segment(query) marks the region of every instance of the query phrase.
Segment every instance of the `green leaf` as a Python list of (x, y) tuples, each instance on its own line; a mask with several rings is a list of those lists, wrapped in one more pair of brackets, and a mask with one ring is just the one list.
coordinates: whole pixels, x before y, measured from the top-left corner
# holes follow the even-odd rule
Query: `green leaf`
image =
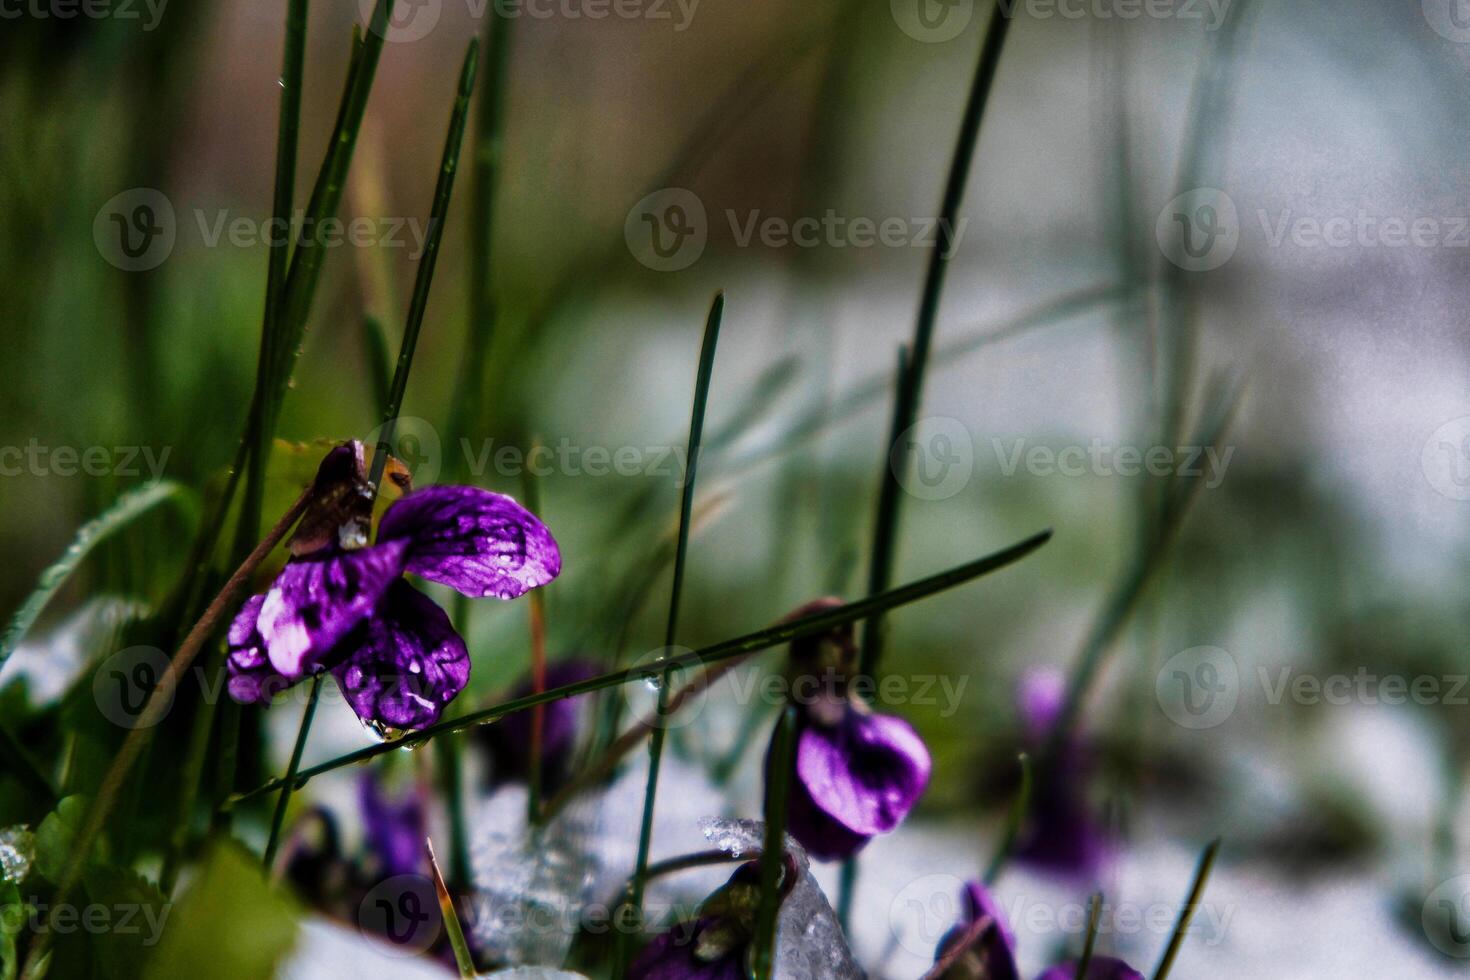
[(140, 975), (152, 950), (160, 941), (172, 909), (170, 901), (157, 887), (130, 869), (94, 863), (83, 870), (82, 879), (91, 907), (107, 909), (109, 927), (92, 936), (95, 947), (93, 962), (99, 977), (129, 980)]
[(44, 818), (36, 832), (36, 848), (35, 867), (44, 877), (57, 884), (65, 872), (71, 859), (73, 841), (84, 819), (88, 803), (87, 798), (78, 794), (62, 799), (55, 810)]
[(258, 861), (233, 841), (218, 843), (206, 858), (196, 880), (169, 917), (163, 936), (142, 976), (149, 980), (194, 980), (204, 974), (215, 980), (268, 980), (275, 976), (277, 966), (295, 943), (299, 913), (297, 906), (284, 892), (271, 888), (258, 866)]
[(41, 573), (37, 586), (15, 614), (0, 637), (0, 664), (4, 663), (19, 644), (51, 598), (65, 583), (76, 568), (97, 545), (158, 505), (167, 501), (187, 499), (185, 487), (171, 481), (150, 482), (124, 494), (107, 510), (81, 527), (63, 556)]

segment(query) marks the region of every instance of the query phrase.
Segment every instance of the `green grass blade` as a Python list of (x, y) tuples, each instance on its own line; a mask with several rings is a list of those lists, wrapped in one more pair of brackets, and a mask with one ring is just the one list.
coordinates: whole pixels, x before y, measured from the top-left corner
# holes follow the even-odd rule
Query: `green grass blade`
[(1087, 930), (1085, 936), (1083, 949), (1074, 973), (1077, 980), (1087, 980), (1094, 954), (1096, 941), (1099, 929), (1103, 900), (1103, 893), (1099, 891), (1092, 895), (1089, 905), (1089, 916)]
[(471, 39), (464, 57), (432, 202), (429, 227), (423, 254), (418, 265), (405, 328), (384, 415), (382, 428), (369, 479), (375, 487), (382, 475), (393, 441), (393, 430), (400, 412), (425, 312), (445, 226), (459, 160), (478, 61), (478, 39)]
[(0, 664), (4, 663), (24, 638), (51, 599), (68, 580), (75, 570), (95, 547), (159, 505), (169, 501), (192, 511), (186, 489), (177, 483), (165, 480), (147, 483), (122, 495), (111, 507), (81, 527), (61, 557), (42, 572), (34, 589), (11, 618), (0, 638)]
[(320, 690), (326, 672), (318, 672), (313, 678), (310, 684), (307, 701), (272, 820), (268, 841), (263, 857), (263, 864), (268, 874), (274, 862), (286, 813), (288, 808), (295, 776), (299, 769), (304, 749), (319, 701)]
[(1163, 953), (1159, 964), (1153, 976), (1153, 980), (1166, 980), (1170, 972), (1198, 906), (1222, 843), (1221, 838), (1216, 838), (1203, 851), (1198, 862), (1194, 879), (1186, 902), (1180, 913), (1169, 943)]
[(372, 314), (365, 314), (362, 321), (362, 337), (372, 395), (372, 406), (375, 416), (379, 417), (388, 410), (391, 381), (388, 364), (390, 356), (387, 337), (382, 322)]
[(309, 314), (327, 249), (323, 238), (327, 220), (337, 214), (388, 28), (388, 20), (393, 0), (378, 0), (367, 31), (356, 40), (343, 96), (331, 139), (305, 211), (305, 222), (290, 264), (275, 330), (277, 338), (264, 408), (265, 430), (273, 436), (274, 423), (287, 389), (292, 369)]
[(1001, 840), (983, 876), (986, 886), (993, 886), (999, 875), (1012, 854), (1025, 818), (1029, 811), (1033, 785), (1030, 759), (1026, 753), (1020, 753), (1018, 759), (1021, 775), (1021, 781), (1016, 800), (1007, 818), (1006, 827)]
[[(697, 373), (687, 446), (687, 466), (681, 498), (678, 532), (665, 634), (665, 649), (672, 647), (675, 641), (685, 569), (698, 460), (715, 356), (724, 307), (724, 294), (717, 292), (706, 321)], [(650, 736), (649, 751), (650, 762), (646, 785), (637, 860), (629, 892), (629, 904), (640, 916), (647, 872), (659, 773), (666, 732), (664, 721), (673, 677), (672, 668), (667, 668), (662, 672), (657, 703), (657, 721)], [(620, 976), (626, 967), (627, 955), (620, 955), (617, 968)]]
[(445, 927), (448, 941), (454, 956), (460, 977), (472, 980), (479, 975), (474, 964), (473, 956), (454, 905), (453, 898), (446, 883), (430, 839), (425, 839), (438, 902)]
[[(909, 348), (900, 348), (897, 359), (896, 390), (893, 415), (890, 421), (891, 438), (881, 471), (879, 494), (874, 523), (874, 536), (870, 563), (868, 595), (879, 594), (891, 586), (894, 544), (901, 488), (893, 461), (900, 453), (896, 442), (905, 430), (904, 413), (911, 409), (915, 376)], [(873, 676), (881, 659), (884, 622), (882, 616), (875, 616), (864, 624), (860, 670), (864, 675)]]
[(787, 798), (794, 761), (796, 738), (796, 708), (789, 704), (784, 710), (778, 723), (771, 754), (772, 766), (768, 783), (765, 810), (765, 833), (760, 865), (760, 901), (754, 936), (752, 965), (755, 980), (771, 980), (777, 935), (779, 908), (784, 894), (794, 883), (789, 882), (784, 890), (781, 880), (785, 856), (785, 833), (787, 810)]
[[(1139, 602), (1189, 511), (1203, 481), (1201, 477), (1180, 477), (1166, 488), (1160, 523), (1141, 544), (1125, 576), (1104, 603), (1101, 613), (1087, 637), (1070, 676), (1064, 702), (1050, 736), (1040, 765), (1047, 766), (1051, 757), (1075, 726), (1083, 703), (1114, 640)], [(1189, 444), (1217, 449), (1226, 432), (1243, 395), (1243, 385), (1238, 383), (1225, 390)]]
[[(910, 351), (908, 369), (897, 393), (889, 436), (885, 443), (882, 464), (883, 479), (871, 561), (870, 592), (882, 591), (891, 580), (892, 544), (896, 537), (900, 514), (898, 487), (892, 476), (891, 454), (898, 441), (916, 422), (945, 277), (954, 246), (954, 230), (978, 139), (983, 118), (1011, 22), (1005, 5), (997, 4), (991, 17), (961, 123), (938, 216), (938, 239), (930, 254)], [(871, 677), (877, 669), (881, 652), (881, 620), (865, 627), (861, 669)]]
[[(505, 127), (512, 19), (502, 15), (501, 6), (492, 3), (486, 59), (477, 109), (472, 164), (470, 243), (469, 317), (462, 365), (451, 400), (450, 417), (450, 438), (466, 438), (479, 417), (486, 359), (493, 339), (497, 314), (493, 278), (493, 242), (497, 189)], [(467, 464), (463, 454), (454, 454), (450, 479), (462, 478)]]

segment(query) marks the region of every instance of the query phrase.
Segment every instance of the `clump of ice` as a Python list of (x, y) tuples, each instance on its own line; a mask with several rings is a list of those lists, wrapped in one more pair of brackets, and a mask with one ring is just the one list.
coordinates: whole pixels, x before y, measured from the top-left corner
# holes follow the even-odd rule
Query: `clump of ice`
[[(811, 873), (808, 858), (803, 848), (787, 834), (785, 848), (795, 859), (800, 879), (782, 904), (779, 917), (774, 975), (780, 980), (850, 980), (864, 975), (854, 959), (835, 913)], [(707, 818), (700, 822), (701, 830), (713, 846), (736, 857), (760, 852), (764, 842), (765, 826), (762, 820)]]
[(592, 846), (597, 830), (594, 810), (572, 805), (543, 828), (530, 828), (526, 819), (527, 794), (523, 786), (506, 786), (483, 802), (477, 821), (481, 829), (472, 847), (475, 901), (469, 926), (479, 946), (490, 959), (515, 965), (558, 963), (564, 958), (578, 930), (578, 926), (599, 861)]
[(28, 875), (34, 860), (36, 843), (34, 833), (25, 825), (16, 825), (0, 830), (0, 879), (18, 884), (22, 882)]

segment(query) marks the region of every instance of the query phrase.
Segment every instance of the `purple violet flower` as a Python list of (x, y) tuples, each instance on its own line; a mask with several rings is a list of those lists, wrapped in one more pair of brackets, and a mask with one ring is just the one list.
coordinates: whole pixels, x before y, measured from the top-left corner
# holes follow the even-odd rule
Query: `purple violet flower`
[[(1081, 880), (1095, 880), (1112, 852), (1112, 842), (1101, 820), (1097, 817), (1085, 794), (1093, 772), (1092, 748), (1074, 735), (1055, 750), (1051, 763), (1038, 769), (1027, 820), (1018, 839), (1015, 857), (1020, 862), (1043, 872)], [(1020, 686), (1019, 699), (1024, 741), (1040, 758), (1060, 714), (1065, 694), (1065, 678), (1055, 670), (1033, 670), (1024, 675)]]
[[(1143, 975), (1122, 961), (1111, 957), (1094, 956), (1088, 967), (1086, 977), (1080, 980), (1144, 980)], [(1079, 965), (1077, 961), (1052, 966), (1042, 973), (1036, 980), (1078, 980), (1076, 972)]]
[[(927, 786), (932, 766), (927, 748), (912, 727), (899, 717), (874, 713), (860, 697), (850, 696), (846, 685), (855, 665), (856, 649), (850, 624), (822, 637), (795, 642), (791, 648), (792, 699), (798, 709), (796, 753), (788, 796), (788, 831), (816, 860), (842, 860), (857, 852), (875, 835), (892, 831), (903, 821)], [(840, 600), (825, 598), (800, 609), (792, 619), (840, 604)]]
[(963, 919), (943, 937), (936, 951), (934, 967), (923, 980), (1020, 980), (1015, 958), (1016, 941), (998, 904), (981, 883), (972, 881), (967, 883), (962, 894), (965, 910)]
[[(544, 704), (541, 754), (541, 785), (544, 792), (555, 793), (568, 777), (583, 718), (586, 696), (575, 696)], [(490, 755), (493, 765), (491, 779), (525, 781), (528, 777), (534, 711), (529, 709), (511, 714), (491, 724), (478, 727), (475, 732)], [(571, 658), (547, 665), (545, 689), (556, 688), (597, 676), (602, 670), (595, 661), (583, 658)], [(511, 692), (512, 699), (532, 694), (533, 684), (528, 677)]]
[(291, 539), (291, 558), (266, 593), (248, 599), (228, 630), (228, 690), (234, 701), (268, 704), (272, 696), (311, 674), (330, 669), (361, 721), (378, 728), (409, 729), (429, 726), (467, 683), (470, 667), (468, 651), (441, 608), (402, 579), (406, 571), (473, 597), (514, 598), (553, 580), (560, 571), (560, 551), (546, 526), (511, 498), (470, 486), (433, 486), (412, 492), (391, 504), (380, 519), (376, 544), (367, 544), (374, 490), (366, 479), (362, 444), (353, 441), (329, 451), (316, 476), (314, 500)]

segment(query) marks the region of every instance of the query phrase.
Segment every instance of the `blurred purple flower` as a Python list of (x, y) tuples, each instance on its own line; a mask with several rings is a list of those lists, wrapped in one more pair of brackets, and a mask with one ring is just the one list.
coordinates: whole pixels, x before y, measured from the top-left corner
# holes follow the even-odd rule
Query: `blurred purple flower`
[(422, 794), (416, 784), (406, 793), (395, 798), (389, 798), (374, 771), (366, 771), (358, 779), (358, 800), (365, 841), (378, 878), (384, 879), (400, 875), (426, 874), (428, 870), (426, 843), (428, 834), (427, 815)]
[[(629, 969), (628, 980), (747, 980), (746, 961), (747, 944), (743, 942), (727, 947), (709, 945), (707, 937), (718, 930), (719, 920), (700, 918), (688, 926), (676, 928), (656, 936), (643, 950)], [(709, 951), (702, 954), (701, 947), (708, 947)]]
[[(788, 831), (818, 860), (842, 860), (860, 850), (873, 836), (893, 830), (903, 821), (927, 786), (932, 766), (926, 746), (911, 726), (898, 717), (875, 713), (859, 698), (848, 696), (845, 687), (854, 665), (850, 625), (821, 638), (792, 644), (793, 695), (802, 690), (815, 692), (813, 697), (794, 698), (798, 713), (795, 762), (788, 794)], [(820, 600), (792, 614), (799, 617), (828, 606), (838, 600)], [(816, 684), (796, 682), (800, 679), (817, 680)], [(772, 764), (768, 748), (767, 773)]]
[(968, 882), (963, 893), (965, 916), (941, 941), (936, 951), (936, 964), (923, 980), (1018, 980), (1019, 975), (1015, 960), (1015, 937), (1007, 925), (999, 906), (980, 882)]
[[(1080, 980), (1144, 980), (1143, 975), (1122, 961), (1111, 957), (1095, 956), (1089, 964), (1086, 977)], [(1068, 963), (1056, 965), (1043, 972), (1036, 980), (1079, 980), (1076, 971), (1080, 963), (1074, 961)]]
[(1015, 857), (1019, 862), (1047, 873), (1084, 880), (1094, 880), (1113, 851), (1110, 835), (1086, 798), (1093, 771), (1092, 748), (1073, 734), (1055, 748), (1049, 764), (1045, 764), (1045, 750), (1060, 715), (1065, 697), (1065, 678), (1060, 672), (1049, 669), (1029, 670), (1022, 680), (1018, 698), (1024, 741), (1043, 763), (1037, 773), (1028, 814), (1017, 843)]
[(399, 729), (419, 728), (433, 723), (468, 681), (469, 653), (441, 608), (401, 578), (406, 571), (473, 597), (514, 598), (555, 578), (560, 570), (560, 551), (545, 525), (510, 498), (469, 486), (435, 486), (412, 492), (390, 505), (380, 520), (376, 544), (366, 544), (374, 491), (366, 479), (360, 442), (335, 447), (322, 462), (314, 486), (314, 499), (292, 539), (290, 559), (268, 591), (246, 601), (229, 630), (228, 689), (234, 701), (263, 703), (309, 674), (331, 670), (356, 713), (365, 723)]
[[(544, 706), (541, 754), (541, 785), (544, 792), (553, 793), (563, 784), (569, 773), (573, 752), (577, 745), (586, 699), (584, 695), (547, 702)], [(534, 711), (528, 709), (511, 714), (491, 724), (478, 727), (475, 731), (493, 761), (492, 779), (524, 781), (528, 778)], [(583, 658), (571, 658), (547, 665), (545, 689), (556, 688), (597, 676), (602, 670), (594, 660)], [(527, 678), (511, 692), (512, 699), (527, 696), (533, 692), (533, 682)]]

